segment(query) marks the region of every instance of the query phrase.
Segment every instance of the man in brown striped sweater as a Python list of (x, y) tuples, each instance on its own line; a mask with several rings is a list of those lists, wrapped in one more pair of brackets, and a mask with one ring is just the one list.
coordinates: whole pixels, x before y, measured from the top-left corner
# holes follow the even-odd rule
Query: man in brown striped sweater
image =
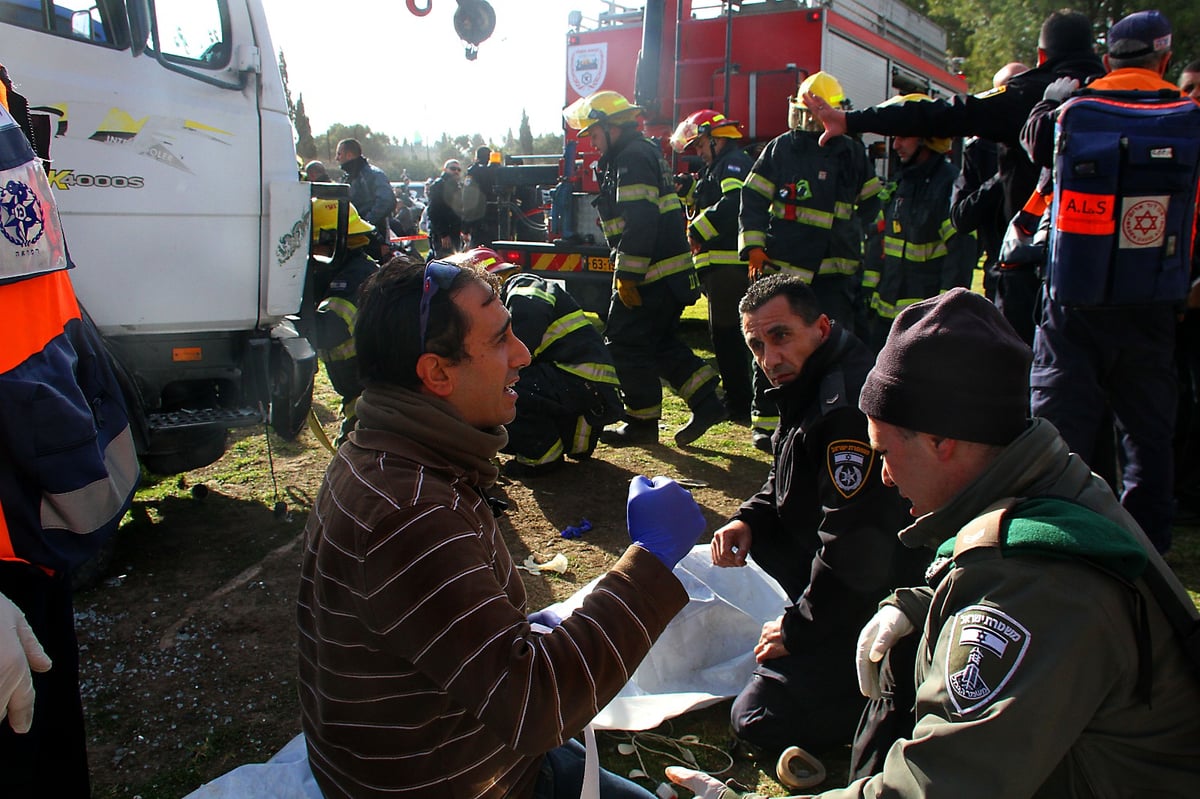
[[(633, 544), (567, 620), (540, 618), (554, 629), (540, 635), (531, 628), (523, 585), (503, 542), (484, 492), (498, 474), (491, 460), (507, 440), (503, 424), (514, 418), (518, 370), (529, 363), (529, 352), (513, 334), (508, 313), (486, 276), (439, 261), (425, 265), (397, 258), (369, 280), (360, 301), (355, 340), (365, 390), (358, 404), (359, 424), (330, 464), (307, 525), (298, 605), (300, 694), (310, 765), (325, 797), (526, 797), (579, 796), (583, 749), (570, 739), (617, 693), (671, 618), (686, 604), (688, 595), (670, 571), (704, 529), (703, 518), (688, 492), (664, 478), (635, 478), (628, 513)], [(651, 797), (647, 790), (603, 772), (600, 793), (606, 797)]]

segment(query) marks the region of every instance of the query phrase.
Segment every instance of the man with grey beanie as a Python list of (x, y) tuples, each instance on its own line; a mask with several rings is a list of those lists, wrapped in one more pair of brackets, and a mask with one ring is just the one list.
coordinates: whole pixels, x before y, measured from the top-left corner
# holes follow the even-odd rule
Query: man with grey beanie
[[(1031, 353), (996, 309), (980, 295), (959, 288), (907, 308), (898, 317), (859, 398), (873, 447), (883, 459), (882, 480), (908, 498), (915, 521), (898, 535), (907, 546), (937, 548), (925, 587), (904, 589), (888, 598), (859, 638), (858, 671), (863, 694), (879, 694), (877, 664), (896, 642), (910, 633), (922, 635), (916, 666), (917, 695), (913, 736), (892, 745), (882, 771), (822, 797), (991, 797), (1200, 796), (1200, 684), (1195, 661), (1196, 611), (1178, 581), (1107, 487), (1065, 444), (1048, 421), (1023, 418)], [(707, 799), (737, 795), (707, 775), (671, 768), (667, 775)]]

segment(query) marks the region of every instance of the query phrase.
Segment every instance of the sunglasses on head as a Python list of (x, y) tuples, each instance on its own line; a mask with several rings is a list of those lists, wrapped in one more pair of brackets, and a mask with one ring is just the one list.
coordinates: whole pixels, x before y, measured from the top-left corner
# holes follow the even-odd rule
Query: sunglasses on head
[(419, 308), (419, 340), (421, 354), (426, 351), (426, 337), (428, 329), (431, 301), (438, 291), (448, 291), (454, 281), (462, 271), (460, 267), (444, 261), (434, 260), (428, 263), (424, 272), (422, 293)]

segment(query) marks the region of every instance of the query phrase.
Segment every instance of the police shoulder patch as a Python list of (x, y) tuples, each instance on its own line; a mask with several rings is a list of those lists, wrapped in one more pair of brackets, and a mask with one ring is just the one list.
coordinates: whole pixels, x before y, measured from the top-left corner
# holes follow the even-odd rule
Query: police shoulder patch
[(984, 99), (1005, 93), (1007, 89), (1007, 85), (1003, 85), (973, 95), (978, 99)]
[(856, 440), (836, 440), (829, 444), (827, 450), (827, 466), (832, 484), (844, 499), (850, 499), (863, 487), (870, 469), (874, 451), (864, 442)]
[(998, 697), (1005, 686), (1017, 672), (1029, 648), (1031, 636), (1028, 630), (1010, 615), (996, 608), (983, 605), (974, 605), (962, 609), (953, 619), (945, 665), (945, 679), (951, 701), (958, 714), (965, 715), (982, 710)]

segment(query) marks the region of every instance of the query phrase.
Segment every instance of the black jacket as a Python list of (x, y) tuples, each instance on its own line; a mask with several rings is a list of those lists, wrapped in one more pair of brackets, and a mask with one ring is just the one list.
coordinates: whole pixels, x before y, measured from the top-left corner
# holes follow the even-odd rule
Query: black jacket
[[(835, 323), (828, 339), (814, 352), (795, 381), (768, 392), (780, 409), (780, 427), (776, 434), (774, 466), (761, 490), (743, 504), (733, 517), (747, 523), (752, 529), (751, 557), (780, 583), (794, 602), (784, 613), (783, 640), (788, 651), (795, 654), (833, 639), (853, 639), (891, 588), (920, 581), (932, 552), (905, 549), (896, 533), (911, 522), (907, 501), (881, 481), (881, 462), (868, 443), (866, 418), (857, 407), (860, 389), (875, 359), (866, 345)], [(795, 550), (809, 557), (801, 562), (764, 562), (762, 551), (786, 536)]]
[(430, 186), (428, 192), (429, 238), (434, 242), (445, 236), (457, 236), (463, 231), (462, 204), (462, 189), (457, 180), (443, 172)]
[(701, 273), (710, 266), (731, 265), (745, 265), (738, 252), (738, 222), (742, 188), (753, 166), (753, 159), (739, 147), (731, 145), (723, 148), (710, 165), (706, 165), (699, 173), (690, 200), (697, 210), (689, 225), (689, 235), (700, 243), (700, 249), (694, 258), (697, 271)]

